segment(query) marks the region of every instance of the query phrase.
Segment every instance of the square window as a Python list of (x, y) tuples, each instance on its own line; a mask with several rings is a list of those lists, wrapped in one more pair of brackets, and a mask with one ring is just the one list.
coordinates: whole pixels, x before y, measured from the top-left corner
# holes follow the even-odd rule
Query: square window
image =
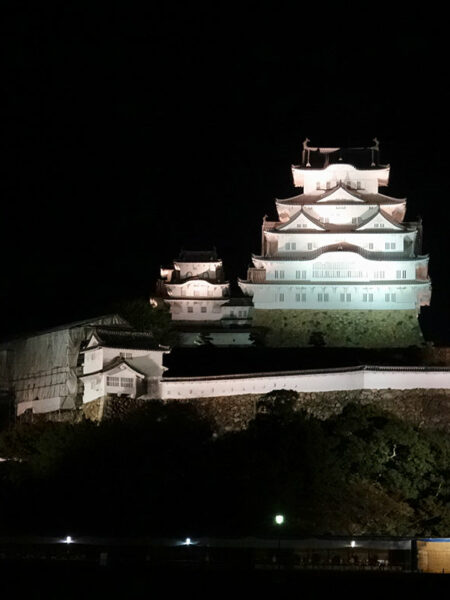
[(280, 279), (284, 279), (285, 275), (285, 274), (284, 270), (280, 270)]
[(204, 313), (208, 312), (207, 311), (207, 307), (206, 306), (202, 306), (201, 308), (201, 312)]
[(313, 245), (312, 243), (308, 243), (307, 245), (307, 249), (310, 250), (312, 250), (313, 246)]
[(292, 243), (291, 246), (292, 250), (296, 250), (296, 243)]
[(187, 308), (187, 312), (189, 313), (193, 313), (193, 308), (192, 306), (188, 306)]
[(351, 293), (347, 293), (346, 296), (346, 301), (349, 302), (351, 301)]

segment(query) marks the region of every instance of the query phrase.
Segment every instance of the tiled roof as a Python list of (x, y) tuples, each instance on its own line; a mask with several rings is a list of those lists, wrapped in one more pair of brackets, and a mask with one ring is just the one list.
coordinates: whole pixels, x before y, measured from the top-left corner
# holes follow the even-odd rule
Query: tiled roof
[[(362, 200), (367, 203), (372, 204), (403, 204), (406, 200), (405, 198), (401, 199), (395, 198), (379, 193), (368, 193), (361, 190), (356, 190), (344, 184), (340, 183), (334, 187), (319, 194), (301, 194), (285, 199), (276, 199), (276, 204), (293, 206), (294, 205), (315, 204), (331, 195), (340, 188), (344, 190), (355, 197), (355, 201), (359, 204), (358, 200)], [(351, 201), (343, 199), (345, 200), (336, 200), (330, 201), (330, 204), (350, 204)]]
[(211, 250), (203, 250), (199, 251), (193, 250), (182, 250), (178, 258), (173, 262), (217, 262), (221, 259), (218, 258), (216, 248)]
[(129, 349), (161, 349), (159, 345), (155, 342), (152, 332), (138, 331), (132, 329), (128, 329), (113, 327), (96, 327), (94, 333), (96, 337), (99, 341), (99, 345), (109, 347)]

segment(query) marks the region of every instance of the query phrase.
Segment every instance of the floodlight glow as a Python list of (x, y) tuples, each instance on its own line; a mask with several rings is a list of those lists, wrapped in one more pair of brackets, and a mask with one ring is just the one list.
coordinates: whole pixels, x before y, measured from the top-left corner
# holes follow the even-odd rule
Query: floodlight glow
[(73, 543), (73, 540), (71, 536), (67, 536), (64, 541), (64, 543), (69, 544)]
[(191, 538), (187, 537), (185, 541), (185, 545), (191, 545)]
[(276, 514), (275, 519), (276, 524), (280, 525), (284, 523), (284, 516), (282, 515), (277, 515)]
[(353, 549), (356, 545), (356, 543), (353, 539), (350, 544), (350, 545)]

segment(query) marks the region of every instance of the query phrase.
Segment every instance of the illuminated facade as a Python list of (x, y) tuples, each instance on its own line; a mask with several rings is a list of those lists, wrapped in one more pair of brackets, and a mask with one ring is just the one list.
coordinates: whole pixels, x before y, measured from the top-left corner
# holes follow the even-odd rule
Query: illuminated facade
[(161, 300), (169, 306), (172, 319), (179, 333), (181, 345), (195, 345), (207, 340), (217, 345), (249, 345), (251, 311), (252, 303), (248, 297), (232, 297), (229, 282), (225, 281), (222, 261), (218, 257), (216, 251), (211, 251), (182, 251), (171, 268), (161, 268), (161, 278), (157, 283), (157, 295), (152, 300), (153, 305)]
[[(294, 186), (303, 188), (303, 193), (276, 202), (278, 221), (263, 220), (261, 253), (252, 257), (253, 267), (248, 270), (247, 280), (239, 280), (240, 288), (254, 300), (254, 324), (271, 324), (276, 327), (275, 311), (407, 311), (417, 317), (421, 306), (430, 304), (431, 286), (428, 274), (428, 256), (421, 253), (421, 222), (405, 222), (406, 199), (397, 199), (381, 193), (378, 188), (388, 186), (390, 166), (379, 164), (379, 145), (375, 138), (375, 145), (368, 148), (312, 148), (305, 140), (301, 165), (292, 167)], [(271, 319), (263, 314), (272, 310)]]

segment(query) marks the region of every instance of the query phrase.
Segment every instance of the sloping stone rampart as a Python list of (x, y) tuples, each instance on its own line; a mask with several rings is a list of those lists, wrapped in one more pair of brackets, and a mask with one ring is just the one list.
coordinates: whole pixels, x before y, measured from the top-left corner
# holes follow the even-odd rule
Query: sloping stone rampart
[(252, 326), (265, 332), (264, 342), (267, 347), (300, 347), (315, 346), (376, 348), (422, 346), (424, 342), (415, 310), (336, 310), (254, 309)]
[[(419, 427), (441, 429), (450, 432), (450, 389), (425, 390), (421, 389), (402, 390), (384, 389), (382, 390), (368, 390), (317, 392), (306, 393), (296, 392), (297, 398), (296, 409), (305, 411), (312, 416), (324, 420), (335, 414), (339, 414), (348, 403), (357, 403), (363, 405), (374, 405)], [(193, 405), (201, 415), (210, 420), (216, 432), (220, 434), (230, 431), (237, 431), (245, 428), (257, 413), (260, 394), (247, 394), (245, 395), (192, 399), (170, 400), (165, 402), (189, 403)], [(105, 397), (84, 405), (82, 411), (85, 417), (95, 420), (119, 417), (143, 404), (138, 400)]]

